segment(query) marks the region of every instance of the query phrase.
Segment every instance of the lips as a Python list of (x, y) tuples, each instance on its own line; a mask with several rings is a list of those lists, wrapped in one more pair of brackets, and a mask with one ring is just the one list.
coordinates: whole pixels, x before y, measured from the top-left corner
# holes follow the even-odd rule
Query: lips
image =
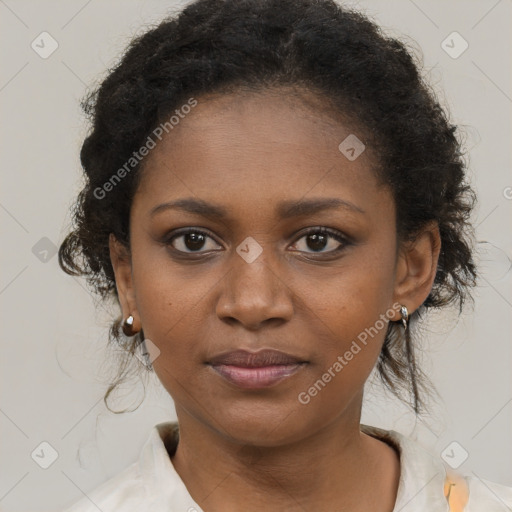
[(222, 364), (248, 368), (263, 367), (277, 365), (290, 365), (305, 362), (304, 360), (286, 353), (279, 351), (267, 349), (256, 352), (251, 352), (244, 350), (238, 350), (220, 354), (212, 358), (208, 364), (215, 365)]
[(254, 353), (243, 350), (238, 350), (220, 354), (212, 358), (208, 363), (218, 375), (238, 387), (248, 389), (266, 388), (275, 385), (299, 371), (307, 362), (300, 358), (280, 351), (266, 349)]

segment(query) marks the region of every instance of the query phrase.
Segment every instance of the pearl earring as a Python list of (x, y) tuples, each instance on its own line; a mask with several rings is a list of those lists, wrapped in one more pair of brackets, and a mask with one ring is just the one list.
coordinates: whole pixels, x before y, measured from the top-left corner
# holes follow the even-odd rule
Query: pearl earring
[(134, 317), (130, 314), (123, 322), (122, 327), (123, 331), (126, 336), (133, 336), (133, 334), (134, 334), (132, 330), (134, 321)]
[(407, 330), (408, 325), (409, 315), (407, 307), (403, 305), (401, 305), (400, 310), (401, 314), (401, 318), (404, 328), (404, 330)]

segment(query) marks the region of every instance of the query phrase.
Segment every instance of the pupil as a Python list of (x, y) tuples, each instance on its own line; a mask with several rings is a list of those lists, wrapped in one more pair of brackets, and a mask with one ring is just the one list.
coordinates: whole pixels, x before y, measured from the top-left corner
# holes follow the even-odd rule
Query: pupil
[[(308, 247), (311, 249), (316, 250), (321, 250), (325, 248), (327, 236), (323, 234), (313, 234), (308, 236)], [(310, 243), (309, 242), (312, 241), (312, 244)]]
[(199, 233), (189, 233), (185, 235), (185, 243), (186, 247), (190, 250), (196, 250), (201, 249), (201, 248), (204, 243), (204, 235), (203, 235)]

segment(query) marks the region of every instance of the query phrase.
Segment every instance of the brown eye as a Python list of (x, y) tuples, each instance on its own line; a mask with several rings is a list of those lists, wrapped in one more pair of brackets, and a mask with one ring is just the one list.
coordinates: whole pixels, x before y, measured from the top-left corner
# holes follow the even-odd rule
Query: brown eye
[[(294, 248), (303, 252), (320, 253), (329, 253), (336, 252), (349, 243), (340, 233), (323, 228), (313, 228), (307, 232), (294, 244)], [(302, 244), (300, 242), (304, 240)], [(305, 250), (310, 249), (311, 251)]]
[[(215, 250), (220, 247), (213, 239), (213, 238), (206, 233), (196, 229), (190, 228), (185, 231), (175, 234), (167, 240), (166, 244), (170, 245), (179, 252), (190, 253), (205, 252)], [(206, 249), (202, 251), (201, 249)]]

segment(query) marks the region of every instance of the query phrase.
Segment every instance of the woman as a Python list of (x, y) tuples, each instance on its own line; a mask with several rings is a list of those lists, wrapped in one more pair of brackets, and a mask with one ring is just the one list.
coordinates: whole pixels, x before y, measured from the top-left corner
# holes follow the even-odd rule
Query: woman
[(376, 366), (385, 384), (420, 414), (428, 383), (415, 362), (411, 326), (431, 308), (463, 303), (476, 277), (468, 218), (474, 203), (455, 130), (423, 81), (410, 54), (399, 41), (385, 37), (367, 18), (327, 0), (199, 0), (133, 41), (122, 60), (84, 104), (92, 119), (92, 130), (82, 146), (81, 159), (87, 179), (75, 209), (75, 227), (60, 247), (60, 264), (67, 273), (85, 275), (103, 298), (117, 297), (122, 315), (112, 326), (111, 337), (155, 373), (174, 400), (178, 421), (156, 425), (143, 449), (140, 460), (71, 507), (68, 511), (274, 511), (390, 511), (501, 510), (512, 506), (512, 489), (453, 473), (418, 444), (396, 432), (360, 424), (364, 383)]

